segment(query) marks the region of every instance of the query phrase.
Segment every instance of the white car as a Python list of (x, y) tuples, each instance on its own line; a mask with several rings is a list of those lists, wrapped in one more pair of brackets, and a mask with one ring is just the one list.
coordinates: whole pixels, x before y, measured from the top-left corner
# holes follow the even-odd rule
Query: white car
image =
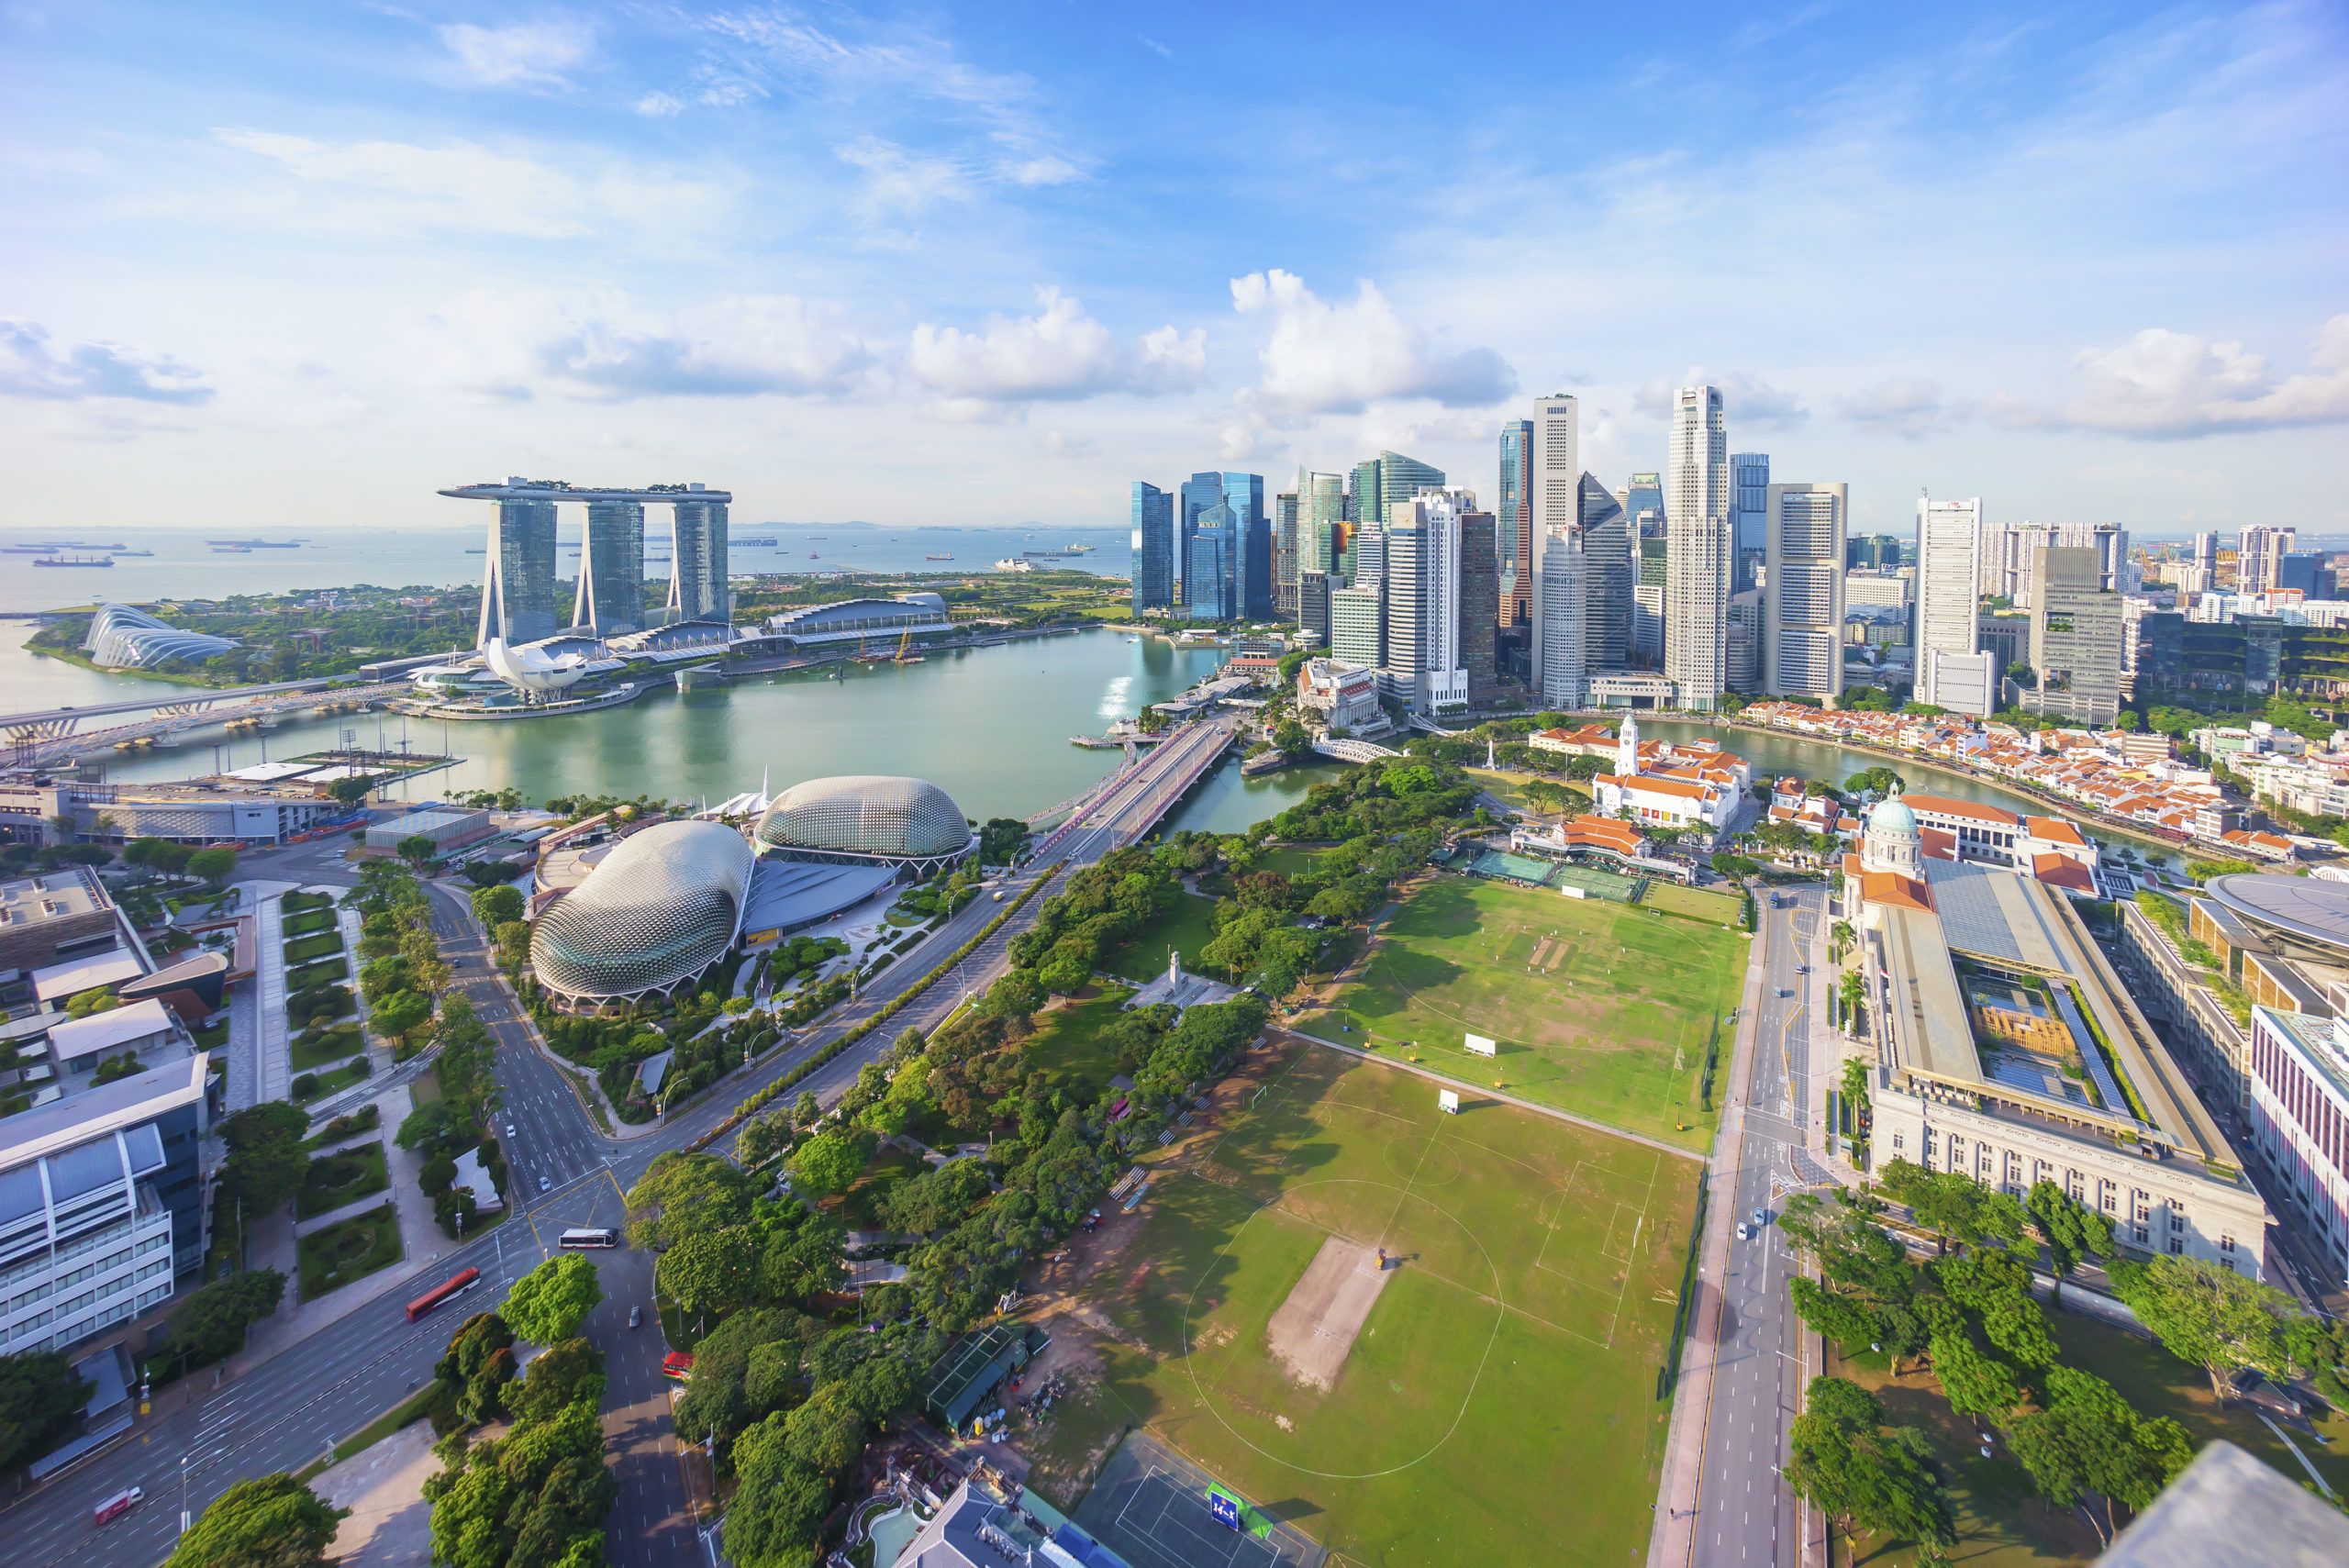
[(1740, 1240), (1749, 1240), (1751, 1236), (1751, 1229), (1747, 1222), (1740, 1221), (1735, 1228), (1736, 1238)]
[(518, 1136), (515, 1125), (509, 1121), (505, 1127), (505, 1136), (509, 1140), (514, 1140)]
[(542, 1195), (551, 1191), (552, 1184), (551, 1177), (543, 1175), (540, 1178), (540, 1189)]

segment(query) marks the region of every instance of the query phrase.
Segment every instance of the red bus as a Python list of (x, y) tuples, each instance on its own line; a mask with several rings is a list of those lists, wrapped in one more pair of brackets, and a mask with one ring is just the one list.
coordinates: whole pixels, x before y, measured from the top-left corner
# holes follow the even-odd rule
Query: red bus
[(440, 1305), (473, 1285), (479, 1279), (479, 1270), (469, 1266), (408, 1304), (406, 1309), (408, 1321), (417, 1321)]
[(665, 1377), (681, 1383), (690, 1381), (694, 1362), (694, 1356), (690, 1352), (672, 1351), (663, 1356), (662, 1372)]

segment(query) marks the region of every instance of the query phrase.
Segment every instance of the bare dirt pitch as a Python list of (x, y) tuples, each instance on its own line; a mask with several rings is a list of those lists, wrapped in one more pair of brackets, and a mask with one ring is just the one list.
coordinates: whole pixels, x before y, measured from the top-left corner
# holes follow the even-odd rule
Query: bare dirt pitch
[(1375, 1249), (1333, 1235), (1325, 1239), (1306, 1272), (1268, 1322), (1265, 1338), (1272, 1353), (1295, 1381), (1324, 1392), (1333, 1388), (1358, 1334), (1387, 1282), (1388, 1274)]

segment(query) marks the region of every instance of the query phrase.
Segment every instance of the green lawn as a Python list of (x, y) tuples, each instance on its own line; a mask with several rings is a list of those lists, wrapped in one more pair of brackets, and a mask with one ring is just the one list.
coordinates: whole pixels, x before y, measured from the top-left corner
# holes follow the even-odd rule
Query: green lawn
[(1736, 892), (1688, 887), (1660, 880), (1651, 880), (1640, 901), (1643, 906), (1667, 913), (1683, 916), (1712, 924), (1742, 929), (1743, 902)]
[(1562, 774), (1553, 775), (1498, 769), (1489, 770), (1479, 767), (1463, 769), (1471, 781), (1510, 806), (1525, 811), (1537, 811), (1523, 794), (1525, 784), (1538, 781), (1558, 785), (1568, 792), (1567, 810), (1575, 813), (1590, 808), (1592, 785), (1586, 780), (1571, 780)]
[[(362, 1057), (324, 1073), (297, 1073), (293, 1098), (305, 1104), (334, 1094), (357, 1084), (369, 1075), (369, 1062)], [(311, 1079), (305, 1093), (302, 1078)]]
[(356, 1024), (342, 1024), (314, 1032), (306, 1031), (291, 1041), (289, 1051), (291, 1066), (297, 1072), (310, 1070), (328, 1063), (343, 1062), (364, 1051), (364, 1041)]
[(340, 932), (326, 931), (287, 940), (284, 946), (284, 959), (288, 965), (295, 965), (343, 951)]
[(402, 1255), (397, 1221), (393, 1206), (388, 1201), (375, 1208), (299, 1239), (297, 1247), (303, 1299), (308, 1300), (399, 1261)]
[(1039, 1016), (1037, 1031), (1027, 1043), (1028, 1065), (1044, 1073), (1052, 1086), (1065, 1090), (1073, 1101), (1084, 1103), (1097, 1095), (1120, 1070), (1113, 1051), (1102, 1035), (1117, 1021), (1133, 993), (1123, 987), (1106, 987), (1097, 995), (1064, 1003)]
[(845, 1223), (853, 1229), (879, 1229), (879, 1203), (891, 1186), (922, 1172), (926, 1165), (918, 1156), (893, 1146), (880, 1148), (841, 1200), (840, 1211)]
[(1139, 984), (1165, 973), (1169, 947), (1180, 951), (1186, 969), (1199, 968), (1199, 953), (1214, 937), (1213, 900), (1179, 893), (1174, 903), (1132, 939), (1107, 957), (1101, 966), (1109, 973)]
[[(1750, 943), (1744, 935), (1619, 904), (1463, 877), (1439, 877), (1424, 884), (1377, 930), (1366, 966), (1328, 1010), (1307, 1015), (1297, 1027), (1327, 1039), (1420, 1062), (1474, 1084), (1504, 1087), (1512, 1094), (1700, 1151), (1709, 1147), (1718, 1116), (1719, 1074), (1725, 1074)], [(1490, 1060), (1466, 1053), (1463, 1037), (1470, 1031), (1497, 1040), (1499, 1053)], [(1718, 1051), (1716, 1091), (1709, 1105), (1703, 1090), (1708, 1055)]]
[[(2025, 1473), (2001, 1444), (1985, 1460), (1974, 1440), (1979, 1422), (1954, 1416), (1930, 1372), (1909, 1372), (1893, 1380), (1880, 1365), (1842, 1364), (1833, 1369), (1879, 1394), (1892, 1423), (1920, 1427), (1932, 1440), (1936, 1460), (1950, 1484), (1961, 1539), (1952, 1557), (1965, 1568), (2065, 1568), (2092, 1562), (2102, 1549), (2093, 1530), (2073, 1511), (2053, 1509), (2041, 1500)], [(2199, 1446), (2220, 1437), (2234, 1442), (2299, 1485), (2306, 1474), (2286, 1446), (2243, 1405), (2220, 1407), (2202, 1372), (2145, 1339), (2067, 1312), (2049, 1314), (2064, 1364), (2090, 1372), (2112, 1384), (2143, 1414), (2177, 1418)], [(2295, 1432), (2293, 1440), (2337, 1492), (2349, 1491), (2349, 1419), (2337, 1415), (2322, 1425), (2329, 1447)], [(1904, 1541), (1862, 1540), (1856, 1561), (1869, 1568), (1906, 1568), (1914, 1562), (1914, 1548)]]
[(296, 1199), (296, 1218), (309, 1218), (389, 1187), (385, 1151), (379, 1141), (310, 1161)]
[(288, 937), (297, 937), (335, 929), (339, 919), (333, 911), (322, 907), (299, 913), (285, 915), (282, 922), (283, 934)]
[[(1208, 1151), (1154, 1182), (1125, 1254), (1080, 1286), (1087, 1310), (1105, 1319), (1099, 1380), (1082, 1384), (1029, 1450), (1039, 1461), (1030, 1483), (1063, 1507), (1076, 1501), (1093, 1458), (1134, 1425), (1187, 1454), (1264, 1511), (1293, 1523), (1357, 1568), (1455, 1562), (1637, 1563), (1647, 1541), (1670, 1405), (1658, 1392), (1699, 1174), (1695, 1163), (1489, 1101), (1445, 1117), (1424, 1079), (1303, 1048), (1273, 1067), (1262, 1095), (1219, 1113)], [(1271, 1321), (1330, 1238), (1387, 1249), (1397, 1260), (1326, 1391), (1297, 1380), (1269, 1345)]]

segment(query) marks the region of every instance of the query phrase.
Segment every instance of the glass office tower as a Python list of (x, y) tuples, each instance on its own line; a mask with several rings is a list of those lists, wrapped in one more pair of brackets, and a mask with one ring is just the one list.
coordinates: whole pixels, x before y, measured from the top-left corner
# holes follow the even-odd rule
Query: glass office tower
[(1496, 511), (1498, 584), (1496, 609), (1497, 625), (1515, 626), (1531, 620), (1532, 594), (1531, 486), (1532, 421), (1518, 419), (1504, 422), (1500, 429), (1498, 504)]
[(674, 619), (731, 620), (730, 587), (729, 584), (728, 506), (718, 502), (679, 499), (673, 506), (673, 564), (668, 605)]
[(1131, 543), (1134, 563), (1134, 607), (1137, 613), (1149, 609), (1171, 609), (1174, 605), (1176, 537), (1174, 516), (1174, 496), (1146, 482), (1134, 482), (1131, 486)]
[(1755, 586), (1765, 559), (1768, 528), (1766, 495), (1769, 484), (1769, 458), (1766, 453), (1731, 454), (1729, 459), (1733, 549), (1736, 552), (1734, 591), (1745, 591)]
[(596, 501), (587, 504), (584, 537), (574, 598), (573, 625), (592, 628), (600, 639), (642, 630), (645, 623), (643, 577), (643, 505), (634, 501)]
[(511, 644), (548, 638), (560, 629), (556, 606), (556, 505), (551, 500), (501, 500), (497, 502), (488, 545), (477, 645), (498, 638)]

